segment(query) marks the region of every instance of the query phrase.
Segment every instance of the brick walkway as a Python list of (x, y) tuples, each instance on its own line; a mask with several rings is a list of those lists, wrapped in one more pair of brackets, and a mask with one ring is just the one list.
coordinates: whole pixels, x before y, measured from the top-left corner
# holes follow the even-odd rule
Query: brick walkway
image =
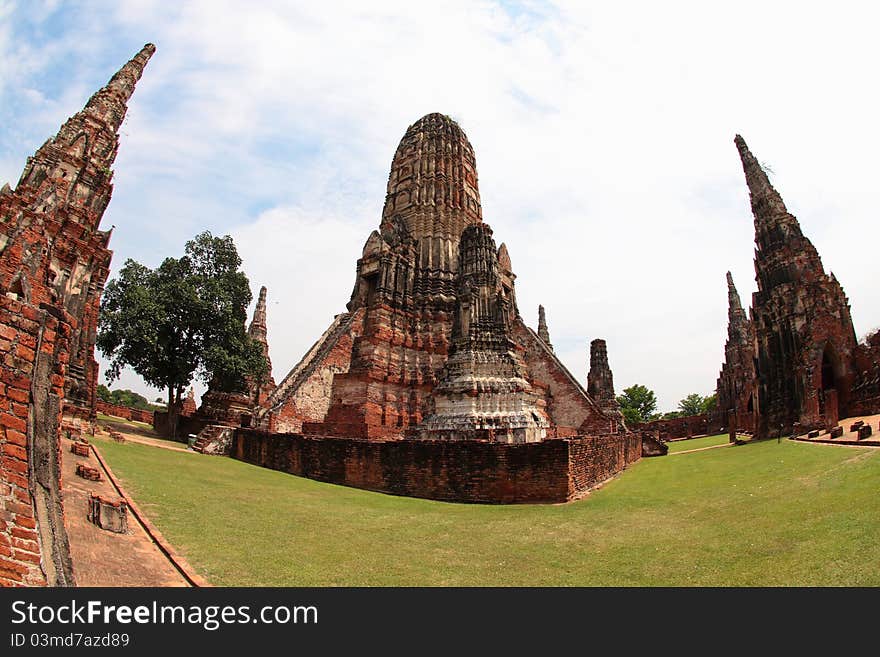
[[(837, 438), (831, 438), (828, 431), (822, 430), (817, 438), (810, 438), (805, 434), (796, 437), (795, 440), (806, 442), (821, 444), (829, 444), (870, 447), (880, 447), (880, 414), (866, 416), (857, 416), (841, 420), (838, 424), (844, 430), (843, 435)], [(860, 440), (858, 438), (858, 432), (849, 431), (850, 426), (860, 420), (871, 426), (873, 431), (872, 435), (868, 438)]]
[[(114, 502), (127, 496), (114, 486), (112, 475), (94, 451), (90, 450), (88, 458), (70, 453), (71, 440), (62, 438), (62, 493), (65, 511), (65, 524), (68, 532), (72, 562), (77, 586), (135, 587), (140, 586), (181, 587), (206, 584), (167, 544), (165, 540), (145, 518), (143, 523), (138, 518), (139, 510), (130, 508), (128, 514), (128, 533), (118, 534), (98, 528), (87, 519), (89, 493), (94, 493)], [(75, 474), (77, 463), (84, 463), (101, 471), (102, 481), (90, 481)]]

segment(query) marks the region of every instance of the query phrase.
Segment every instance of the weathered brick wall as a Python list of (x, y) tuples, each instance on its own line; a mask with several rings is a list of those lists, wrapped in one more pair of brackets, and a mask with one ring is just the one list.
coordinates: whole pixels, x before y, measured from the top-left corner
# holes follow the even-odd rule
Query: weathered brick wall
[(59, 313), (61, 320), (43, 310), (7, 297), (0, 297), (0, 353), (4, 354), (0, 372), (0, 586), (17, 585), (41, 585), (66, 582), (70, 574), (68, 560), (55, 552), (60, 548), (63, 553), (67, 539), (62, 528), (58, 536), (53, 537), (48, 527), (38, 527), (35, 504), (45, 508), (46, 517), (57, 523), (63, 517), (58, 487), (60, 483), (60, 453), (61, 401), (63, 397), (71, 319)]
[(576, 379), (555, 356), (522, 321), (518, 320), (512, 325), (512, 332), (518, 344), (524, 346), (524, 358), (531, 375), (530, 383), (545, 394), (547, 412), (558, 429), (559, 435), (575, 435), (579, 430), (607, 434), (616, 428), (616, 423), (610, 418), (604, 416)]
[(96, 410), (100, 413), (128, 420), (132, 420), (149, 424), (153, 424), (153, 419), (154, 412), (118, 405), (110, 404), (101, 400), (96, 400)]
[(571, 494), (576, 495), (586, 491), (624, 469), (628, 465), (640, 459), (642, 442), (640, 433), (620, 433), (606, 436), (587, 436), (569, 440), (569, 467), (572, 489)]
[(265, 404), (268, 411), (260, 416), (260, 426), (274, 432), (285, 433), (300, 433), (304, 423), (316, 423), (324, 420), (330, 405), (332, 387), (335, 375), (348, 372), (351, 364), (353, 341), (361, 334), (364, 312), (361, 308), (352, 315), (344, 314), (336, 317), (331, 325), (300, 362), (277, 387)]
[(863, 344), (859, 344), (856, 351), (855, 365), (856, 373), (856, 383), (853, 388), (849, 412), (850, 416), (867, 415), (880, 413), (880, 329), (869, 336)]
[[(200, 431), (211, 423), (208, 419), (197, 416), (178, 416), (177, 435), (176, 439), (185, 443), (190, 435), (197, 435)], [(156, 411), (153, 415), (153, 429), (161, 436), (170, 438), (169, 417), (167, 411)]]
[(709, 428), (708, 416), (704, 414), (699, 415), (654, 421), (637, 425), (631, 428), (636, 431), (659, 432), (659, 437), (663, 441), (706, 434)]
[(238, 428), (233, 439), (231, 456), (242, 461), (322, 481), (393, 494), (449, 501), (493, 503), (552, 503), (566, 501), (615, 474), (641, 457), (641, 440), (637, 434), (550, 440), (518, 445), (471, 441), (391, 440), (383, 441), (268, 433)]

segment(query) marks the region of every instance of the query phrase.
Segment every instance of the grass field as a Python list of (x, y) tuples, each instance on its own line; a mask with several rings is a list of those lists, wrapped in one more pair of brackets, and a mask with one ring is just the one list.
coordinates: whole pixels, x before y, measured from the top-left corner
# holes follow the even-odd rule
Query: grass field
[(719, 445), (728, 444), (729, 440), (728, 434), (721, 434), (717, 435), (709, 436), (698, 438), (669, 442), (667, 444), (669, 448), (669, 453), (673, 453)]
[(880, 541), (880, 450), (770, 441), (641, 461), (583, 500), (563, 505), (515, 506), (462, 505), (390, 496), (316, 482), (226, 459), (95, 439), (95, 443), (141, 507), (202, 575), (216, 585), (368, 585), (584, 585), (595, 586), (666, 585), (671, 586), (716, 585), (880, 585), (880, 563), (875, 552)]

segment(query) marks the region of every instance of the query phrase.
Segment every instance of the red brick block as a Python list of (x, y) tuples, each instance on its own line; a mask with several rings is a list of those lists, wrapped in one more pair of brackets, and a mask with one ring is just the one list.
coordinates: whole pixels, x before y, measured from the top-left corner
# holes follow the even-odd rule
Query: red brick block
[(36, 522), (34, 518), (30, 517), (17, 517), (16, 522), (19, 526), (34, 529), (36, 528)]
[[(27, 445), (27, 438), (26, 434), (16, 430), (11, 429), (7, 429), (5, 433), (7, 442), (24, 447)], [(2, 491), (1, 487), (0, 491)]]
[(0, 557), (0, 578), (6, 578), (18, 582), (22, 582), (22, 575), (26, 574), (29, 570), (28, 567), (9, 558), (5, 557)]
[[(27, 477), (21, 474), (17, 474), (12, 472), (5, 472), (5, 478), (7, 482), (15, 486), (17, 486), (23, 489), (28, 489), (29, 485)], [(25, 470), (26, 473), (26, 467)]]
[(5, 412), (1, 412), (0, 415), (0, 426), (4, 426), (17, 431), (24, 432), (27, 430), (27, 424), (25, 420)]
[(7, 393), (7, 396), (12, 400), (18, 402), (24, 403), (28, 403), (30, 398), (29, 391), (15, 388), (10, 388)]
[(7, 455), (16, 458), (26, 461), (27, 459), (27, 451), (21, 446), (10, 443), (7, 443), (2, 446), (2, 452)]
[(19, 539), (17, 538), (12, 540), (12, 547), (22, 550), (24, 550), (35, 553), (39, 553), (39, 546), (36, 540)]
[(20, 561), (28, 562), (36, 564), (40, 564), (41, 559), (40, 555), (25, 551), (21, 550), (13, 550), (13, 558), (14, 558)]
[(88, 457), (90, 452), (89, 446), (87, 443), (77, 442), (72, 442), (70, 449), (71, 453), (83, 457)]
[(28, 406), (24, 404), (12, 403), (12, 411), (15, 416), (27, 419), (28, 415)]
[(7, 456), (0, 457), (0, 467), (8, 471), (6, 477), (8, 481), (11, 474), (16, 474), (26, 475), (28, 472), (28, 466), (27, 462)]
[(38, 321), (42, 318), (42, 313), (37, 309), (31, 306), (27, 305), (23, 305), (21, 312), (22, 316), (29, 320), (34, 321)]
[(21, 344), (19, 344), (16, 348), (15, 352), (16, 356), (28, 362), (33, 362), (35, 355), (35, 350), (27, 347)]
[[(6, 510), (19, 516), (33, 517), (33, 508), (29, 505), (18, 502), (6, 501)], [(30, 532), (35, 537), (33, 530), (23, 529), (14, 527), (12, 530), (12, 534), (16, 537), (16, 530), (24, 532)], [(17, 536), (22, 538), (26, 538), (29, 536)], [(17, 518), (15, 523), (18, 523)]]
[(0, 370), (0, 379), (12, 388), (16, 388), (28, 391), (30, 390), (31, 382), (31, 378), (8, 370)]

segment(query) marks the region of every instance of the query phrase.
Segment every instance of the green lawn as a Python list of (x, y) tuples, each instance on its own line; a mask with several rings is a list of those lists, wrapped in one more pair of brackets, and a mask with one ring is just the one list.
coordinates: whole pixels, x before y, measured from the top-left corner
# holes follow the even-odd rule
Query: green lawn
[(201, 574), (216, 585), (409, 585), (672, 585), (880, 585), (880, 563), (875, 552), (880, 544), (880, 450), (769, 441), (679, 456), (644, 459), (583, 500), (569, 504), (502, 506), (452, 504), (391, 496), (317, 482), (219, 457), (176, 452), (135, 444), (94, 441), (141, 507)]
[(685, 440), (668, 442), (669, 453), (673, 453), (725, 444), (729, 444), (729, 438), (728, 434), (722, 434), (718, 435), (710, 436)]

